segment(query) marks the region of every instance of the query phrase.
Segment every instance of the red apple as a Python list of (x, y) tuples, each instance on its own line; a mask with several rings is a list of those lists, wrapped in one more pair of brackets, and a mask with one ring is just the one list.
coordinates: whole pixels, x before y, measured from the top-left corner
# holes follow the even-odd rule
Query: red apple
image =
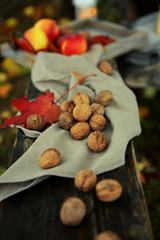
[(63, 36), (60, 40), (60, 45), (59, 43), (60, 48), (60, 52), (65, 55), (69, 56), (75, 54), (80, 55), (86, 52), (88, 47), (87, 41), (85, 37), (84, 38), (81, 34), (75, 33), (71, 34), (70, 34)]
[[(22, 39), (21, 45), (23, 49), (29, 51), (33, 53), (32, 46), (36, 53), (37, 52), (43, 50), (47, 50), (49, 45), (49, 41), (45, 33), (39, 29), (33, 27), (33, 28), (28, 29), (23, 35), (25, 37), (23, 38)], [(25, 40), (27, 39), (28, 41)], [(31, 43), (31, 47), (30, 45)]]
[(45, 18), (38, 20), (34, 25), (34, 27), (43, 31), (47, 36), (50, 40), (51, 41), (55, 41), (53, 40), (57, 39), (60, 34), (60, 28), (58, 24), (55, 20), (47, 18)]

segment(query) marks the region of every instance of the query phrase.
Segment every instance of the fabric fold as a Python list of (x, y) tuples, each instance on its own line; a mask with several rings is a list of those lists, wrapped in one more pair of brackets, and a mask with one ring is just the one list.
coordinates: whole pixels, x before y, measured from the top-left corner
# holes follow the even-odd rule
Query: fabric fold
[[(72, 71), (80, 72), (83, 77), (89, 74), (96, 74), (96, 77), (90, 77), (84, 80), (83, 84), (78, 85), (62, 99), (60, 103), (67, 99), (72, 100), (75, 93), (79, 92), (83, 92), (89, 95), (93, 104), (97, 94), (106, 89), (111, 91), (114, 96), (114, 100), (109, 106), (105, 107), (105, 114), (107, 121), (107, 127), (103, 132), (107, 138), (107, 148), (103, 151), (99, 153), (92, 152), (87, 146), (87, 138), (80, 140), (76, 140), (72, 138), (69, 131), (60, 128), (59, 123), (53, 124), (43, 132), (39, 134), (37, 138), (30, 148), (0, 177), (0, 200), (33, 186), (42, 180), (52, 175), (64, 177), (74, 178), (78, 171), (82, 169), (92, 169), (97, 175), (102, 173), (119, 167), (125, 164), (125, 154), (127, 145), (130, 139), (140, 134), (141, 130), (137, 102), (134, 94), (124, 83), (118, 72), (114, 70), (111, 76), (106, 75), (96, 67), (101, 58), (103, 52), (101, 46), (95, 45), (90, 51), (82, 56), (75, 55), (68, 57), (59, 54), (47, 53), (42, 53), (37, 54), (35, 63), (33, 67), (31, 76), (34, 86), (44, 93), (48, 89), (55, 94), (55, 101), (61, 96), (78, 81)], [(42, 152), (51, 147), (57, 148), (62, 153), (62, 160), (59, 166), (45, 170), (39, 166), (39, 158)]]

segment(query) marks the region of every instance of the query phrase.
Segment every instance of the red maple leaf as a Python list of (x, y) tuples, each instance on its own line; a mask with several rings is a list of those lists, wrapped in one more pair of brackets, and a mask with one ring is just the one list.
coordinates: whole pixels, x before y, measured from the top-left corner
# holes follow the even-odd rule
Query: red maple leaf
[(18, 125), (25, 124), (26, 121), (29, 115), (30, 116), (32, 114), (39, 114), (43, 119), (45, 123), (53, 123), (58, 121), (59, 119), (60, 111), (60, 107), (53, 102), (54, 98), (54, 93), (49, 93), (47, 90), (46, 94), (43, 94), (36, 98), (36, 99), (29, 102), (26, 97), (18, 98), (15, 99), (11, 101), (11, 105), (18, 109), (20, 111), (21, 115), (16, 116), (7, 118), (4, 122), (1, 128), (4, 127), (8, 126), (12, 124)]
[(88, 40), (89, 47), (90, 46), (94, 44), (100, 44), (104, 46), (105, 45), (111, 44), (111, 43), (115, 42), (115, 39), (114, 39), (107, 35), (96, 35), (92, 37)]
[(17, 98), (11, 101), (11, 105), (18, 109), (19, 110), (21, 114), (16, 116), (7, 118), (4, 122), (0, 128), (6, 127), (12, 125), (12, 124), (17, 125), (22, 125), (26, 128), (27, 128), (26, 123), (27, 118), (32, 114), (36, 114), (40, 115), (43, 119), (45, 124), (50, 123), (54, 123), (59, 121), (59, 117), (61, 113), (60, 108), (57, 104), (57, 103), (75, 87), (79, 84), (81, 83), (87, 78), (91, 76), (96, 76), (96, 74), (91, 74), (86, 76), (81, 79), (73, 86), (66, 92), (54, 103), (54, 92), (50, 93), (47, 91), (46, 93), (39, 96), (34, 100), (30, 101), (25, 97), (19, 98)]

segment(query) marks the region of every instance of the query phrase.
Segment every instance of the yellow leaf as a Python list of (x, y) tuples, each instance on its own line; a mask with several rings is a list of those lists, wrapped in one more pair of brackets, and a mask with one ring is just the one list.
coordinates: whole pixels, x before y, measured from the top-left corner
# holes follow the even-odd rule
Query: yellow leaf
[(12, 28), (16, 28), (17, 27), (19, 23), (17, 18), (15, 17), (12, 17), (8, 18), (5, 22), (5, 26)]
[(27, 17), (32, 18), (35, 14), (35, 7), (33, 6), (28, 6), (23, 9), (23, 14)]
[(8, 83), (6, 84), (5, 84), (1, 86), (0, 87), (0, 97), (3, 97), (4, 98), (8, 96), (10, 91), (12, 90), (12, 84)]
[(141, 160), (142, 161), (138, 162), (138, 167), (140, 171), (145, 170), (143, 169), (148, 168), (152, 165), (150, 163), (145, 156), (142, 156)]
[(8, 75), (4, 72), (0, 72), (0, 83), (3, 83), (7, 81), (8, 79)]
[(0, 116), (3, 120), (11, 116), (12, 115), (11, 112), (6, 110), (6, 111), (1, 112)]

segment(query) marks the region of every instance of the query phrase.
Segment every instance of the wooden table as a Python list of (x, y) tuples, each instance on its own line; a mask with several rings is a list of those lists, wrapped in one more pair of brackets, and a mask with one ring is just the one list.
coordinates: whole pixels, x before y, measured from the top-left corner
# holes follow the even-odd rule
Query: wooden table
[[(102, 174), (98, 176), (98, 181), (105, 178), (112, 178), (116, 179), (122, 184), (123, 190), (122, 196), (116, 201), (109, 203), (104, 203), (98, 200), (93, 189), (93, 191), (86, 193), (78, 191), (74, 185), (74, 180), (69, 178), (55, 177), (57, 176), (50, 177), (39, 184), (29, 189), (19, 193), (5, 200), (0, 203), (0, 239), (3, 240), (58, 240), (91, 240), (100, 232), (108, 229), (114, 231), (120, 236), (122, 240), (154, 240), (143, 190), (139, 174), (137, 167), (136, 158), (134, 150), (133, 141), (130, 141), (127, 148), (125, 159), (125, 165), (114, 170)], [(59, 215), (61, 205), (65, 198), (70, 197), (71, 196), (78, 196), (87, 204), (87, 215), (79, 226), (75, 227), (67, 227), (61, 223)], [(15, 162), (30, 146), (33, 143), (34, 139), (25, 137), (21, 131), (19, 131), (14, 144), (12, 158), (12, 162)], [(40, 94), (33, 86), (30, 81), (30, 84), (27, 93), (28, 99), (32, 99)]]

